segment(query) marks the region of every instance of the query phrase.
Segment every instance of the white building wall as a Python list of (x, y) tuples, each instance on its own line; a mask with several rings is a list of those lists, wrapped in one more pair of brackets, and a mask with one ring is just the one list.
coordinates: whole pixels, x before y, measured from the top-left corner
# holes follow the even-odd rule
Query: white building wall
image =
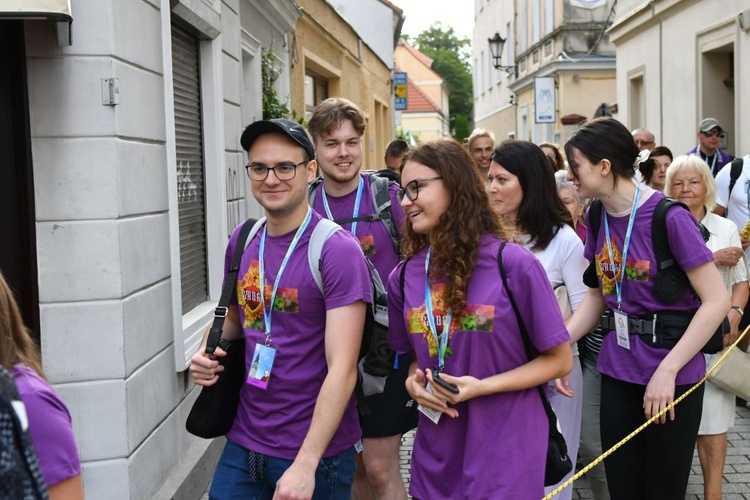
[[(73, 0), (73, 45), (58, 47), (54, 27), (46, 22), (26, 22), (27, 73), (36, 210), (36, 230), (43, 362), (46, 374), (70, 410), (81, 457), (86, 499), (200, 498), (214, 467), (200, 467), (221, 445), (193, 437), (184, 430), (186, 416), (198, 391), (190, 381), (184, 362), (192, 353), (184, 331), (186, 323), (202, 333), (218, 298), (229, 226), (247, 215), (245, 161), (239, 140), (246, 118), (259, 118), (260, 73), (245, 73), (242, 63), (242, 40), (260, 39), (269, 46), (271, 37), (285, 71), (278, 85), (289, 94), (289, 56), (286, 52), (285, 35), (292, 30), (298, 13), (292, 0), (268, 3), (258, 0), (180, 0), (179, 7), (195, 8), (193, 23), (206, 39), (201, 44), (210, 300), (184, 316), (179, 307), (179, 245), (175, 240), (177, 219), (171, 67), (170, 0)], [(119, 105), (102, 105), (101, 79), (119, 78)], [(239, 21), (246, 7), (250, 21)]]
[(336, 10), (355, 30), (360, 37), (390, 69), (394, 66), (394, 38), (393, 34), (394, 22), (394, 11), (378, 0), (359, 0), (355, 2), (344, 0), (327, 0)]
[(668, 146), (675, 154), (681, 154), (695, 146), (697, 124), (705, 116), (721, 113), (710, 104), (712, 96), (703, 89), (702, 60), (703, 45), (717, 32), (727, 33), (734, 46), (734, 62), (733, 103), (726, 103), (734, 112), (734, 119), (720, 121), (732, 136), (731, 153), (747, 154), (750, 150), (750, 66), (744, 63), (750, 56), (750, 33), (741, 30), (737, 21), (739, 12), (749, 7), (746, 0), (705, 0), (697, 2), (683, 0), (678, 2), (655, 1), (649, 4), (629, 5), (631, 9), (621, 9), (618, 5), (618, 15), (610, 32), (617, 49), (617, 97), (621, 120), (627, 124), (630, 106), (627, 79), (627, 75), (644, 64), (646, 69), (644, 80), (647, 106), (647, 126), (657, 134), (657, 143)]
[(497, 31), (507, 42), (503, 50), (502, 65), (512, 67), (515, 63), (514, 57), (516, 36), (513, 31), (514, 7), (514, 0), (475, 0), (475, 20), (472, 49), (472, 59), (475, 65), (473, 73), (474, 85), (474, 121), (476, 127), (485, 128), (494, 132), (499, 142), (515, 130), (514, 123), (515, 107), (511, 104), (512, 94), (508, 86), (515, 78), (501, 70), (494, 69), (488, 41)]

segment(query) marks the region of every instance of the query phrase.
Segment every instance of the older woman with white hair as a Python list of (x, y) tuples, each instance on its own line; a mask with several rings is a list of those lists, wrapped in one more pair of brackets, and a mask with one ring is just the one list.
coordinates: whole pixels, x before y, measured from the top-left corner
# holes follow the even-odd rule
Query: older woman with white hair
[[(716, 265), (731, 297), (732, 307), (728, 315), (730, 333), (724, 336), (724, 347), (733, 343), (739, 334), (739, 324), (749, 295), (748, 272), (736, 225), (731, 221), (712, 213), (716, 200), (716, 183), (707, 164), (699, 156), (678, 156), (667, 169), (664, 193), (687, 205), (693, 215), (711, 232), (707, 245), (714, 255)], [(734, 423), (735, 396), (708, 381), (706, 385), (703, 403), (703, 412), (697, 440), (697, 444), (704, 481), (704, 499), (720, 499), (722, 478), (727, 449), (727, 431)], [(711, 355), (706, 355), (708, 364)]]
[(583, 242), (587, 232), (587, 228), (582, 219), (585, 206), (574, 184), (566, 179), (567, 171), (563, 170), (559, 170), (555, 172), (556, 187), (558, 195), (566, 208), (567, 208), (571, 215), (574, 230)]

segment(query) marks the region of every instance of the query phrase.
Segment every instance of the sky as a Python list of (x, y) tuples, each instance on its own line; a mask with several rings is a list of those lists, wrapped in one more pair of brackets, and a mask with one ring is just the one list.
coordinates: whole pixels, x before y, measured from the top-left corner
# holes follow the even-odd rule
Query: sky
[(474, 19), (474, 2), (451, 0), (389, 0), (395, 5), (403, 10), (406, 19), (401, 34), (407, 34), (414, 38), (436, 21), (440, 21), (444, 27), (448, 26), (453, 27), (456, 34), (460, 37), (467, 37), (471, 42)]

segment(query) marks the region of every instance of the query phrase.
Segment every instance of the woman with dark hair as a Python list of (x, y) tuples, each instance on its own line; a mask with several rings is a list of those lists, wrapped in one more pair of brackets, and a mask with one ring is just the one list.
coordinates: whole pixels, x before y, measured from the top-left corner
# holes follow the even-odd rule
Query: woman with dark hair
[(651, 151), (648, 159), (641, 164), (640, 169), (642, 176), (642, 182), (650, 186), (655, 190), (660, 191), (664, 191), (667, 167), (668, 168), (673, 160), (673, 154), (666, 146), (657, 146)]
[(559, 147), (555, 144), (547, 142), (543, 142), (539, 144), (539, 146), (544, 154), (547, 161), (553, 172), (565, 170), (566, 168), (564, 159)]
[(44, 378), (38, 349), (25, 326), (13, 294), (1, 272), (0, 274), (0, 365), (12, 374), (28, 419), (28, 429), (51, 500), (75, 500), (84, 499), (80, 461), (73, 433), (71, 418), (66, 407), (57, 394)]
[[(560, 309), (569, 312), (576, 309), (587, 292), (587, 287), (583, 284), (582, 277), (588, 263), (583, 256), (583, 244), (573, 228), (570, 214), (557, 194), (555, 178), (540, 147), (528, 141), (506, 140), (495, 149), (490, 166), (487, 190), (493, 207), (515, 230), (514, 240), (522, 244), (534, 254), (544, 267), (548, 279), (553, 288), (566, 287), (558, 292), (564, 304)], [(549, 399), (557, 416), (568, 447), (568, 454), (572, 461), (576, 460), (581, 428), (581, 408), (583, 383), (577, 345), (572, 343), (573, 368), (569, 375), (558, 381), (549, 385)], [(561, 499), (571, 499), (573, 488), (568, 488), (559, 494)], [(551, 492), (557, 486), (549, 486), (545, 493)], [(573, 476), (573, 470), (560, 483)]]
[[(678, 206), (666, 211), (667, 239), (675, 262), (686, 275), (690, 286), (681, 286), (677, 280), (658, 278), (665, 271), (658, 268), (651, 238), (654, 211), (663, 194), (634, 182), (634, 168), (642, 158), (627, 129), (613, 118), (601, 118), (587, 123), (575, 132), (565, 146), (570, 168), (568, 178), (576, 184), (581, 196), (601, 199), (602, 209), (597, 232), (593, 231), (590, 209), (587, 220), (588, 232), (584, 254), (592, 263), (584, 278), (590, 290), (568, 323), (571, 339), (579, 339), (599, 323), (604, 334), (597, 366), (602, 375), (601, 434), (603, 449), (610, 448), (693, 386), (705, 374), (705, 360), (700, 351), (729, 311), (729, 297), (695, 220), (688, 211)], [(606, 459), (606, 473), (611, 499), (684, 499), (701, 415), (703, 391), (702, 384), (680, 403)]]
[[(464, 147), (452, 140), (439, 140), (418, 146), (408, 154), (402, 172), (401, 204), (407, 216), (402, 247), (407, 260), (396, 267), (388, 281), (391, 348), (416, 355), (405, 386), (420, 406), (420, 419), (413, 450), (410, 493), (414, 498), (541, 498), (543, 491), (549, 424), (536, 387), (571, 371), (570, 340), (542, 265), (525, 248), (508, 243), (499, 255), (505, 232), (489, 202), (483, 181)], [(513, 296), (537, 356), (529, 361), (509, 295)], [(501, 258), (511, 290), (504, 288), (497, 258)]]

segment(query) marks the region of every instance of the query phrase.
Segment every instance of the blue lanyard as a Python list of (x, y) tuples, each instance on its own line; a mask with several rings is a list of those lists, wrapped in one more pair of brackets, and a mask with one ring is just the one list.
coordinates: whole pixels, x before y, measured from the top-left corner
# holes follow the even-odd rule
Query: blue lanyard
[(308, 208), (306, 216), (302, 224), (297, 230), (282, 262), (273, 285), (270, 308), (266, 308), (265, 299), (265, 245), (267, 226), (264, 226), (260, 241), (259, 258), (259, 274), (261, 302), (264, 320), (264, 324), (266, 336), (265, 346), (270, 346), (272, 313), (278, 289), (282, 275), (289, 260), (299, 240), (305, 231), (311, 220), (312, 211)]
[[(632, 236), (632, 232), (641, 192), (640, 186), (637, 184), (632, 206), (622, 250), (622, 257), (621, 268), (619, 274), (615, 271), (614, 255), (610, 235), (608, 220), (608, 216), (605, 209), (604, 221), (605, 236), (610, 258), (612, 262), (616, 292), (618, 310), (621, 311), (622, 295), (622, 287), (625, 273), (630, 240)], [(618, 274), (620, 279), (618, 281)]]
[[(719, 155), (719, 150), (717, 149), (714, 154), (710, 168), (710, 170), (715, 177), (717, 173), (715, 170), (717, 159)], [(700, 149), (700, 143), (697, 147), (697, 150), (699, 158), (703, 159), (702, 153)], [(707, 162), (709, 155), (706, 155), (705, 161)]]
[[(354, 207), (352, 218), (357, 218), (359, 214), (359, 210), (363, 189), (364, 182), (362, 176), (360, 175)], [(333, 216), (330, 209), (324, 187), (322, 189), (322, 197), (325, 211), (328, 219), (334, 220)], [(357, 235), (356, 234), (357, 225), (358, 221), (353, 221), (350, 231), (353, 235)]]
[(425, 303), (427, 318), (431, 333), (435, 340), (438, 350), (438, 370), (442, 371), (444, 364), (444, 358), (447, 347), (447, 342), (449, 335), (450, 326), (452, 319), (452, 308), (449, 308), (446, 315), (443, 323), (442, 336), (438, 336), (433, 309), (432, 294), (429, 281), (429, 266), (431, 258), (431, 249), (429, 249), (425, 259)]

